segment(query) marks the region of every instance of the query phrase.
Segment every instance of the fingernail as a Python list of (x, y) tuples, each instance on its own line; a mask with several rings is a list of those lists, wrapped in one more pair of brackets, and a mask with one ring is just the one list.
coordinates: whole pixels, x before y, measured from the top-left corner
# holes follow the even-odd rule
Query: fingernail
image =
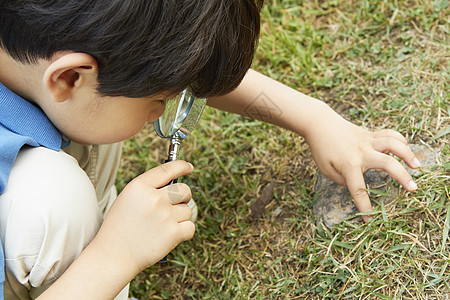
[(189, 161), (188, 163), (193, 170), (194, 168), (194, 167)]
[(414, 181), (410, 181), (409, 184), (409, 188), (413, 190), (416, 190), (418, 187), (416, 183)]
[(373, 220), (373, 217), (371, 216), (365, 216), (365, 218), (363, 218), (365, 222), (369, 222)]
[(414, 158), (413, 163), (416, 168), (417, 168), (421, 166), (421, 162), (416, 158)]

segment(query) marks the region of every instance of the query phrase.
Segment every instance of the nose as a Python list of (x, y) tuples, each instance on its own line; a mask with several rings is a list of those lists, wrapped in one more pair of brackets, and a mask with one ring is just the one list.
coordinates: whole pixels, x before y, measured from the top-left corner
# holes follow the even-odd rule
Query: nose
[(160, 104), (153, 108), (149, 115), (148, 120), (148, 122), (153, 122), (159, 118), (164, 112), (166, 105), (166, 101), (160, 101)]

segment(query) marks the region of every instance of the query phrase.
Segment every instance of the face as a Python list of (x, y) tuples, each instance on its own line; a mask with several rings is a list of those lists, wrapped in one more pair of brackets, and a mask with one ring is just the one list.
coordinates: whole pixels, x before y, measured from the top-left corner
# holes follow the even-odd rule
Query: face
[(166, 92), (162, 92), (145, 98), (111, 97), (100, 95), (96, 90), (98, 71), (97, 62), (94, 57), (86, 53), (64, 52), (58, 52), (49, 60), (41, 60), (39, 65), (42, 76), (42, 88), (33, 98), (59, 130), (74, 142), (87, 145), (92, 144), (108, 144), (124, 140), (131, 137), (141, 130), (147, 122), (153, 122), (164, 112), (166, 99), (174, 96)]
[(90, 93), (92, 94), (79, 95), (75, 98), (68, 99), (62, 103), (53, 103), (55, 107), (46, 112), (52, 120), (56, 127), (73, 141), (82, 144), (105, 144), (112, 143), (124, 140), (133, 136), (141, 130), (147, 122), (153, 122), (164, 112), (165, 106), (165, 99), (168, 99), (168, 95), (158, 94), (147, 98), (103, 97)]

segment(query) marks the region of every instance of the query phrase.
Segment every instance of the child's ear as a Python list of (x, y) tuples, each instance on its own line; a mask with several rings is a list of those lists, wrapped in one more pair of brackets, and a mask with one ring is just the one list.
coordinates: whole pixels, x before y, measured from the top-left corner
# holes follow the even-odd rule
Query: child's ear
[(75, 91), (84, 84), (93, 83), (86, 79), (95, 79), (96, 81), (98, 70), (98, 65), (96, 59), (91, 55), (84, 53), (69, 53), (61, 56), (51, 63), (46, 70), (43, 77), (44, 83), (52, 96), (53, 100), (57, 102), (63, 102), (71, 97)]

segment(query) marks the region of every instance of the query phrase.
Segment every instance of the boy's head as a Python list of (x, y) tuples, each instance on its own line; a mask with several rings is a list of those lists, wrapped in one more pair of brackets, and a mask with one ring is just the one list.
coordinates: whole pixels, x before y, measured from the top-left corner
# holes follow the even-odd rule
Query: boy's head
[(145, 97), (164, 91), (176, 93), (188, 86), (192, 87), (196, 95), (205, 97), (224, 94), (231, 91), (240, 83), (251, 63), (259, 34), (259, 12), (262, 1), (256, 0), (80, 0), (73, 1), (60, 0), (0, 0), (0, 47), (16, 60), (25, 63), (33, 63), (41, 59), (50, 59), (55, 53), (69, 51), (86, 53), (95, 58), (98, 64), (97, 91), (104, 96), (123, 96), (132, 98)]

